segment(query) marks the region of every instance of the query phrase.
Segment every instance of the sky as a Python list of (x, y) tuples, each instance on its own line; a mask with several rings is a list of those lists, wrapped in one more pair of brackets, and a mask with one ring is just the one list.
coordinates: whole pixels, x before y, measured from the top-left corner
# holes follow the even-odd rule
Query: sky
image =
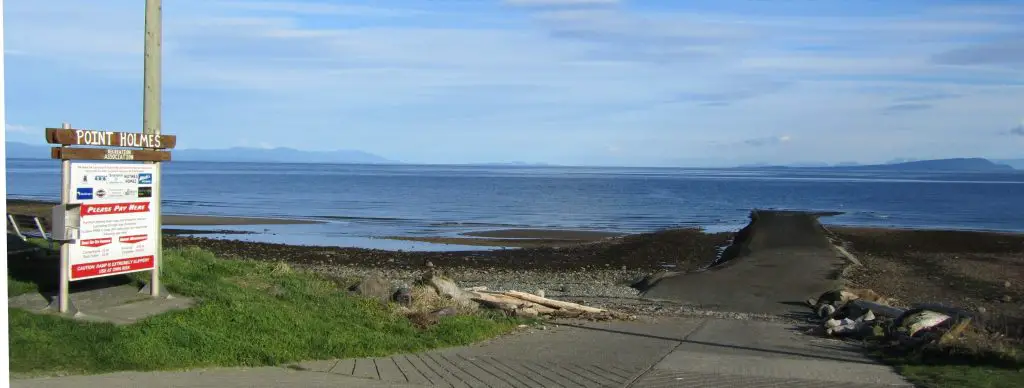
[[(172, 0), (163, 2), (163, 133), (177, 135), (179, 148), (286, 147), (307, 150), (357, 149), (407, 163), (523, 162), (586, 165), (655, 166), (715, 166), (753, 163), (840, 162), (874, 163), (899, 158), (987, 157), (1024, 159), (1024, 1), (873, 0), (708, 0), (360, 0)], [(8, 140), (43, 144), (43, 129), (67, 122), (76, 128), (141, 132), (142, 113), (144, 0), (7, 0), (4, 12)]]

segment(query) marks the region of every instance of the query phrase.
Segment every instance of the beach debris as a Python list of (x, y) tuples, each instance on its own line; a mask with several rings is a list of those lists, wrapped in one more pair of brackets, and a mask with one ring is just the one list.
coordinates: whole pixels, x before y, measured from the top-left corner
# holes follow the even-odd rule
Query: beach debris
[(350, 287), (349, 291), (360, 296), (376, 299), (386, 303), (392, 299), (393, 293), (391, 283), (378, 274), (371, 274), (363, 279), (358, 283)]
[(892, 300), (883, 297), (871, 290), (841, 288), (824, 293), (816, 299), (810, 298), (807, 302), (823, 322), (817, 331), (828, 336), (865, 339), (869, 338), (895, 341), (903, 345), (920, 346), (931, 343), (948, 344), (962, 337), (969, 328), (974, 314), (964, 309), (936, 304), (915, 304), (909, 310), (888, 305), (887, 301)]
[(482, 307), (502, 311), (511, 316), (530, 318), (543, 317), (558, 317), (600, 320), (634, 320), (636, 316), (580, 304), (546, 298), (543, 290), (537, 290), (537, 295), (513, 290), (505, 291), (493, 291), (483, 287), (460, 287), (454, 280), (444, 276), (435, 271), (429, 271), (419, 278), (411, 291), (412, 306), (410, 310), (419, 312), (417, 316), (410, 315), (410, 319), (415, 319), (429, 323), (430, 319), (422, 313), (427, 310), (424, 306), (436, 306), (442, 304), (455, 305), (457, 311)]
[(905, 313), (906, 310), (879, 303), (865, 300), (853, 300), (842, 306), (837, 313), (841, 317), (856, 317), (863, 316), (869, 313), (873, 316), (879, 316), (891, 319), (897, 318)]
[(808, 299), (807, 303), (816, 310), (823, 305), (831, 305), (837, 307), (844, 305), (853, 300), (862, 300), (885, 304), (887, 303), (886, 299), (873, 290), (869, 289), (845, 288), (845, 287), (828, 291), (822, 294), (816, 299)]
[[(951, 317), (945, 314), (925, 309), (912, 309), (895, 321), (893, 334), (900, 343), (911, 345), (920, 345), (926, 343), (933, 342), (940, 339), (942, 334), (943, 324), (951, 321)], [(945, 326), (946, 330), (953, 325)]]

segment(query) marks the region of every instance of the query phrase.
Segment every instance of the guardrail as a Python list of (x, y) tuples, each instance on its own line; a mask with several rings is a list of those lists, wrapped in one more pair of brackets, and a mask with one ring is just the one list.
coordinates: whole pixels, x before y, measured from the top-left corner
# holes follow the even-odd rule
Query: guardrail
[[(48, 241), (51, 249), (53, 249), (53, 241), (47, 233), (44, 226), (45, 222), (40, 217), (29, 215), (9, 213), (7, 218), (8, 228), (8, 234), (12, 233), (23, 241), (27, 241), (29, 237), (35, 237), (44, 239)], [(26, 248), (15, 251), (17, 252), (8, 251), (8, 254), (34, 250), (34, 248)]]

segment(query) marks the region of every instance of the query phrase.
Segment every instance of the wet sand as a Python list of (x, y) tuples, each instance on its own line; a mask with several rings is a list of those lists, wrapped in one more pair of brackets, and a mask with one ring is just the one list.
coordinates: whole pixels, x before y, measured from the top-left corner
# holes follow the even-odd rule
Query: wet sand
[(624, 234), (618, 233), (601, 231), (579, 230), (533, 229), (502, 229), (500, 230), (469, 232), (463, 234), (467, 236), (489, 238), (524, 239), (550, 239), (564, 241), (595, 241), (612, 237), (618, 237)]
[(529, 248), (546, 247), (564, 247), (601, 241), (624, 236), (620, 233), (583, 230), (526, 229), (501, 229), (497, 230), (468, 232), (458, 236), (432, 237), (390, 236), (381, 238), (408, 241), (415, 241), (439, 244), (448, 244), (468, 246), (501, 247)]

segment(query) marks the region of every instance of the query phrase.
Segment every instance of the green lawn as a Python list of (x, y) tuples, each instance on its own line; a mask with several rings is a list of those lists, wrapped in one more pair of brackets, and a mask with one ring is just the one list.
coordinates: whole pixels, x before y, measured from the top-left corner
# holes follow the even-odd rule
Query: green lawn
[(1011, 388), (1024, 387), (1024, 371), (1018, 370), (975, 365), (911, 365), (899, 365), (897, 368), (900, 373), (913, 383), (921, 387), (934, 388)]
[(896, 368), (898, 372), (918, 387), (933, 388), (1001, 388), (1024, 387), (1024, 362), (1018, 345), (1007, 342), (996, 343), (979, 340), (973, 337), (966, 337), (965, 342), (953, 346), (937, 347), (930, 347), (926, 349), (906, 351), (893, 350), (876, 352), (875, 355)]
[[(197, 249), (168, 250), (164, 256), (163, 281), (172, 293), (194, 297), (202, 301), (194, 308), (150, 318), (129, 326), (88, 323), (10, 308), (10, 369), (16, 376), (95, 373), (125, 370), (160, 370), (198, 367), (275, 365), (304, 360), (375, 356), (467, 344), (508, 332), (520, 322), (499, 316), (464, 316), (443, 318), (440, 323), (422, 331), (378, 302), (350, 297), (333, 282), (308, 274), (291, 271), (273, 263), (217, 259), (211, 253)], [(9, 292), (16, 294), (36, 289), (34, 284), (9, 280)]]

